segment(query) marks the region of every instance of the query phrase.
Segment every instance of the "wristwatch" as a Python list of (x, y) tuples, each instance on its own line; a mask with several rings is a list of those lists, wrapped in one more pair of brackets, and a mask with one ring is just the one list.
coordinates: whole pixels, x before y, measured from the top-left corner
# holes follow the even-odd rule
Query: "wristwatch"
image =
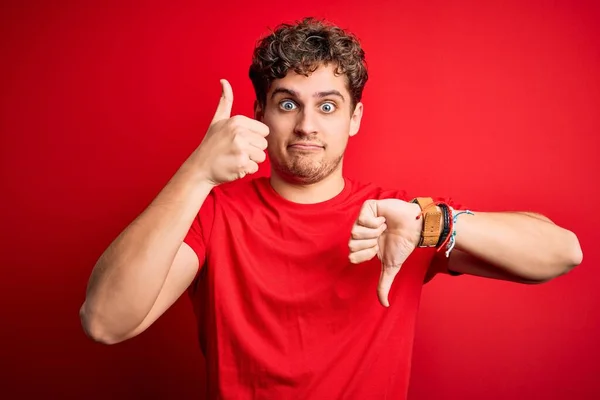
[(422, 218), (423, 218), (423, 227), (418, 247), (436, 247), (440, 237), (443, 226), (442, 225), (442, 213), (434, 203), (433, 199), (429, 197), (417, 197), (410, 202), (418, 204), (422, 211), (424, 210)]

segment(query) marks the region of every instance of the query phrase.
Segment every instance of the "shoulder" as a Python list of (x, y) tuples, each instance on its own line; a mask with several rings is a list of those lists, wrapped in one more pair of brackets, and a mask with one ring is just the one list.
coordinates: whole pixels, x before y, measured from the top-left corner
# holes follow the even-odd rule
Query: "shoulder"
[(268, 184), (268, 178), (262, 177), (250, 177), (238, 180), (222, 184), (214, 187), (209, 196), (215, 212), (219, 210), (223, 210), (227, 211), (233, 209), (238, 209), (242, 210), (253, 209), (266, 203), (265, 196)]
[(466, 208), (462, 202), (455, 201), (457, 200), (453, 197), (448, 195), (432, 193), (422, 193), (401, 187), (387, 187), (371, 182), (363, 182), (347, 178), (347, 182), (351, 182), (353, 196), (357, 198), (371, 199), (375, 199), (379, 200), (383, 199), (392, 198), (399, 199), (405, 201), (410, 201), (417, 197), (430, 197), (433, 201), (437, 203), (441, 202), (449, 205), (457, 210)]
[(372, 199), (377, 199), (377, 200), (389, 198), (402, 199), (400, 200), (408, 201), (412, 198), (409, 198), (406, 190), (402, 188), (398, 188), (386, 187), (373, 182), (367, 182), (355, 180), (350, 178), (346, 178), (346, 181), (350, 184), (352, 192), (352, 196), (357, 198)]
[(248, 178), (222, 184), (213, 188), (211, 195), (216, 199), (222, 200), (231, 199), (238, 199), (242, 196), (246, 196), (258, 193), (263, 185), (266, 178), (260, 177), (256, 177), (254, 178)]

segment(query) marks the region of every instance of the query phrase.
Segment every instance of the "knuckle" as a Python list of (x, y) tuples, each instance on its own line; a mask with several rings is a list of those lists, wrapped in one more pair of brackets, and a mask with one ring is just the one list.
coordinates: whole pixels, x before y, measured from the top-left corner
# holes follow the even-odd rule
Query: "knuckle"
[(245, 142), (244, 138), (238, 133), (234, 133), (233, 143), (233, 148), (236, 153), (242, 153), (242, 149), (244, 148)]
[(367, 216), (363, 215), (362, 214), (359, 218), (359, 224), (363, 226), (367, 226), (369, 222), (369, 218)]
[(238, 135), (242, 134), (246, 129), (244, 125), (243, 120), (238, 116), (234, 116), (236, 117), (232, 117), (229, 121), (229, 128), (232, 132), (233, 134)]
[(373, 208), (376, 204), (376, 200), (372, 199), (368, 199), (363, 202), (362, 208), (365, 209), (372, 210)]
[(232, 132), (234, 136), (234, 139), (241, 140), (242, 136), (244, 132), (244, 128), (242, 126), (236, 125), (232, 127)]
[(247, 157), (244, 153), (240, 153), (235, 156), (235, 161), (236, 169), (241, 170), (245, 168), (246, 166), (247, 161)]
[(243, 119), (244, 118), (240, 115), (233, 115), (229, 120), (231, 124), (231, 125), (235, 126), (239, 126), (241, 123)]

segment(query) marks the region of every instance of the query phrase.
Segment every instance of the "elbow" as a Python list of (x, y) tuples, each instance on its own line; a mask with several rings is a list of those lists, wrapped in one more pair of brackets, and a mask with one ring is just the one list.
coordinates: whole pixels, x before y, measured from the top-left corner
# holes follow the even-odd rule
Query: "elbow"
[(542, 272), (540, 273), (532, 274), (525, 276), (521, 276), (518, 282), (523, 284), (530, 285), (537, 285), (546, 283), (551, 281), (565, 274), (566, 272)]
[(550, 277), (553, 279), (564, 275), (572, 271), (576, 267), (580, 265), (583, 261), (583, 252), (578, 238), (572, 231), (567, 231), (567, 239), (565, 239), (565, 247), (561, 254), (562, 256), (557, 271), (554, 276)]
[(570, 238), (569, 242), (570, 244), (570, 254), (569, 271), (579, 265), (583, 262), (583, 252), (578, 238), (575, 233), (569, 231)]
[(79, 314), (80, 320), (83, 330), (87, 337), (97, 343), (105, 345), (111, 345), (116, 344), (122, 341), (116, 335), (110, 334), (108, 329), (99, 320), (99, 318), (93, 316), (93, 314), (86, 307), (86, 303), (84, 303), (80, 309)]
[(559, 276), (558, 274), (541, 274), (537, 273), (539, 274), (525, 276), (521, 276), (516, 282), (527, 285), (537, 285), (549, 282)]
[(575, 266), (571, 264), (565, 265), (563, 264), (562, 266), (555, 268), (551, 268), (545, 271), (541, 271), (531, 275), (521, 277), (520, 283), (534, 285), (546, 283), (569, 273)]
[(560, 255), (560, 260), (555, 260), (554, 267), (546, 268), (522, 279), (522, 283), (531, 284), (542, 284), (565, 275), (581, 264), (583, 260), (583, 253), (577, 236), (573, 232), (568, 232), (570, 238), (565, 242), (569, 244)]

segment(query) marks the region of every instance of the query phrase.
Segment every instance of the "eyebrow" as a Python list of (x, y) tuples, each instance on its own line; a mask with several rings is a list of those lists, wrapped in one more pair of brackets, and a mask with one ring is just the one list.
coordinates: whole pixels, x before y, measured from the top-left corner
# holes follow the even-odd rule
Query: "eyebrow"
[[(324, 91), (313, 93), (313, 97), (319, 98), (323, 98), (329, 96), (336, 96), (340, 97), (344, 102), (345, 100), (344, 96), (337, 90), (327, 90), (329, 91)], [(274, 89), (270, 99), (274, 99), (275, 95), (281, 93), (290, 95), (294, 97), (298, 98), (299, 96), (297, 92), (291, 89), (280, 87)]]

